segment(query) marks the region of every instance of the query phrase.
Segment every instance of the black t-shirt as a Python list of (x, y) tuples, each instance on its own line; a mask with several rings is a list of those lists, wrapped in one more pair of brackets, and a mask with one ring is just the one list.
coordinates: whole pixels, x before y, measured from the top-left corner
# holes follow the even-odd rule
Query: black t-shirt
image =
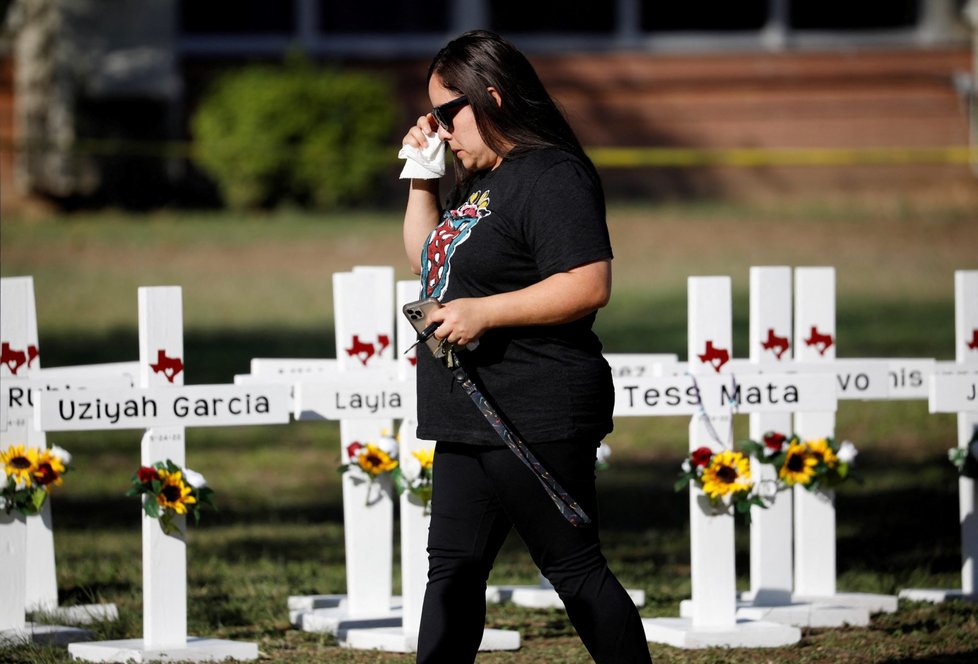
[[(428, 237), (422, 258), (422, 297), (434, 296), (443, 302), (465, 297), (477, 297), (518, 290), (580, 265), (612, 257), (603, 199), (594, 177), (578, 158), (558, 149), (540, 149), (505, 159), (496, 169), (478, 174), (460, 200), (450, 202), (439, 226)], [(611, 431), (614, 393), (610, 369), (601, 352), (601, 343), (592, 331), (594, 313), (567, 324), (493, 329), (485, 333), (475, 350), (459, 352), (466, 370), (503, 416), (528, 443), (583, 438), (598, 441)], [(442, 362), (423, 350), (418, 353), (418, 436), (423, 439), (492, 444), (503, 443)]]

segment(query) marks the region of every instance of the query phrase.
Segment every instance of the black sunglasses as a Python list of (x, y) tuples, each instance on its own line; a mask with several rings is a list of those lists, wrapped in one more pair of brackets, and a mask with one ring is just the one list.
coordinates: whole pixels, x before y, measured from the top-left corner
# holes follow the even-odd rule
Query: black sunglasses
[(432, 114), (438, 123), (447, 131), (452, 131), (452, 122), (455, 115), (465, 106), (469, 103), (466, 95), (461, 96), (432, 109)]

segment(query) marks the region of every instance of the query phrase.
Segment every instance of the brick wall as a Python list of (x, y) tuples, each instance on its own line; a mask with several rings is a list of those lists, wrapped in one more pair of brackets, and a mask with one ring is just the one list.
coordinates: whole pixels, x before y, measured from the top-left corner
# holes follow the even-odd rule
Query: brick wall
[(14, 112), (13, 60), (11, 56), (4, 54), (0, 54), (0, 212), (11, 207), (15, 198), (13, 173), (14, 161), (14, 156), (11, 149), (14, 138)]
[[(971, 72), (969, 49), (882, 51), (761, 53), (712, 55), (618, 54), (535, 59), (536, 68), (553, 95), (559, 99), (585, 145), (714, 148), (822, 148), (835, 149), (959, 147), (968, 145), (967, 110), (952, 81), (956, 72)], [(932, 194), (950, 189), (978, 192), (978, 182), (966, 165), (915, 164), (914, 165), (776, 166), (682, 169), (646, 169), (636, 172), (605, 172), (612, 189), (662, 196), (714, 195), (737, 196), (873, 192), (909, 194)]]
[[(530, 57), (544, 84), (565, 110), (585, 147), (751, 148), (756, 149), (815, 148), (828, 149), (965, 147), (968, 143), (967, 111), (953, 84), (954, 73), (971, 71), (971, 55), (968, 48), (948, 49), (889, 49), (809, 52), (700, 54), (604, 53)], [(601, 169), (611, 193), (639, 197), (810, 195), (869, 192), (940, 195), (948, 189), (978, 192), (978, 181), (965, 164), (916, 164), (824, 166), (785, 166)], [(395, 74), (407, 124), (428, 107), (424, 82), (427, 60), (371, 65)]]

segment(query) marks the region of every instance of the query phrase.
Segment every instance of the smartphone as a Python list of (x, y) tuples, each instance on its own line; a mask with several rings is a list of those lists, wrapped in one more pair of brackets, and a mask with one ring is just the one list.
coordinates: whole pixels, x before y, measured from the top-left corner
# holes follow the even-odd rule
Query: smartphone
[[(430, 312), (441, 307), (441, 303), (435, 298), (430, 297), (403, 305), (402, 311), (408, 319), (418, 335), (422, 334), (431, 323), (428, 319)], [(439, 359), (445, 356), (445, 348), (441, 341), (432, 334), (424, 341), (431, 351), (434, 357)]]

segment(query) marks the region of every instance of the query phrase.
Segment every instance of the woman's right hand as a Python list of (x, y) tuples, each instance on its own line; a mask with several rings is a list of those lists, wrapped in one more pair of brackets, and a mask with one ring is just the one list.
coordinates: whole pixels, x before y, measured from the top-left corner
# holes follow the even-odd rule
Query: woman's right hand
[[(413, 274), (421, 274), (421, 252), (427, 237), (439, 222), (441, 210), (438, 202), (440, 178), (430, 179), (411, 179), (403, 227), (403, 238), (406, 252)], [(438, 126), (432, 114), (428, 113), (419, 117), (415, 125), (411, 127), (403, 138), (402, 145), (423, 149), (428, 146), (428, 135), (438, 132)]]
[(438, 126), (432, 114), (428, 113), (419, 117), (415, 125), (410, 128), (402, 141), (402, 145), (408, 145), (420, 149), (422, 149), (427, 146), (428, 140), (427, 136), (437, 132)]

